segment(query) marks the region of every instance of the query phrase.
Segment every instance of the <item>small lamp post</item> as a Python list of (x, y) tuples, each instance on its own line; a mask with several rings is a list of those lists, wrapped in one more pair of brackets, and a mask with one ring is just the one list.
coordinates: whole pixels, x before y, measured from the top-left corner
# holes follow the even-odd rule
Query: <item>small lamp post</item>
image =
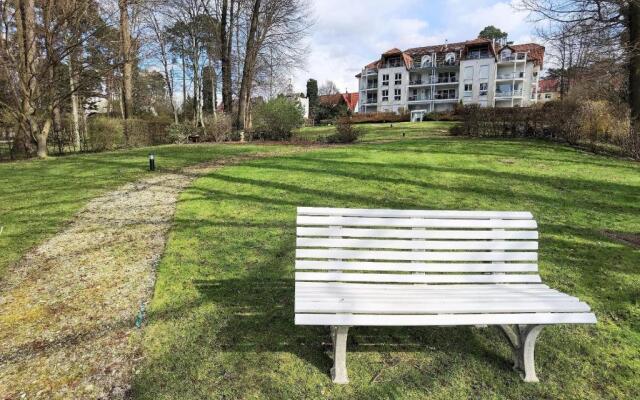
[(149, 159), (149, 170), (151, 171), (155, 171), (155, 154), (151, 153), (150, 153), (148, 157)]

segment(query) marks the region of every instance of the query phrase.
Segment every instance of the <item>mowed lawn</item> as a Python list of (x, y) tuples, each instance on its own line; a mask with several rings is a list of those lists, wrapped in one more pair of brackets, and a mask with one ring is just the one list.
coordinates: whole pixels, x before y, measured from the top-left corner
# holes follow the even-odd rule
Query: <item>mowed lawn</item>
[[(223, 169), (197, 180), (181, 197), (166, 252), (158, 268), (158, 278), (145, 329), (142, 357), (131, 394), (138, 399), (388, 399), (466, 399), (640, 399), (640, 250), (610, 238), (604, 231), (632, 233), (640, 231), (640, 164), (588, 154), (560, 145), (526, 140), (486, 140), (434, 137), (425, 139), (357, 145), (254, 161)], [(512, 369), (509, 346), (496, 328), (454, 327), (353, 328), (349, 333), (347, 362), (351, 384), (334, 386), (329, 377), (331, 345), (327, 327), (301, 327), (293, 324), (295, 224), (296, 206), (321, 206), (412, 209), (531, 210), (540, 225), (540, 270), (545, 283), (590, 303), (598, 318), (598, 326), (554, 326), (543, 329), (535, 354), (541, 384), (524, 384)]]
[(9, 264), (15, 262), (30, 248), (42, 242), (45, 238), (58, 231), (87, 202), (105, 191), (142, 177), (148, 173), (148, 152), (156, 153), (157, 165), (157, 173), (175, 170), (185, 166), (248, 153), (278, 151), (282, 146), (228, 145), (194, 145), (182, 146), (170, 145), (96, 154), (76, 155), (64, 157), (53, 157), (46, 160), (32, 160), (0, 164), (0, 278)]
[[(456, 124), (453, 122), (430, 121), (414, 123), (412, 122), (365, 124), (353, 124), (364, 134), (360, 137), (359, 142), (367, 143), (426, 138), (436, 136), (448, 135), (451, 127)], [(294, 134), (294, 138), (312, 142), (324, 140), (335, 132), (335, 126), (331, 125), (326, 126), (306, 127), (300, 129)]]

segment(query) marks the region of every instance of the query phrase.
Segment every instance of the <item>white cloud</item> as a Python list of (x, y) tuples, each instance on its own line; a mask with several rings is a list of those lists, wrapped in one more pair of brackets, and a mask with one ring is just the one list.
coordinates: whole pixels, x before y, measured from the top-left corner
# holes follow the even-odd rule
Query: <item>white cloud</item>
[(516, 11), (512, 6), (512, 1), (470, 0), (431, 0), (427, 2), (418, 0), (313, 0), (316, 21), (309, 38), (310, 52), (305, 70), (297, 71), (294, 80), (296, 90), (304, 92), (307, 78), (315, 78), (321, 83), (327, 80), (333, 80), (341, 91), (354, 91), (357, 87), (355, 76), (363, 66), (378, 58), (382, 52), (394, 47), (402, 49), (440, 43), (474, 38), (482, 28), (488, 25), (494, 25), (508, 32), (512, 41), (520, 42), (532, 40), (532, 25), (526, 21), (526, 13)]

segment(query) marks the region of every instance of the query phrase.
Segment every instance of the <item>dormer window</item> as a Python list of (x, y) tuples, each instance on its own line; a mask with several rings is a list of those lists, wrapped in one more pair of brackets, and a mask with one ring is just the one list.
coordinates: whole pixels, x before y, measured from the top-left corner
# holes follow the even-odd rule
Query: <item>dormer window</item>
[(447, 53), (445, 57), (445, 64), (449, 65), (453, 65), (455, 62), (456, 55), (452, 52), (448, 53)]
[(431, 56), (429, 55), (423, 55), (421, 59), (421, 67), (430, 67), (432, 63)]

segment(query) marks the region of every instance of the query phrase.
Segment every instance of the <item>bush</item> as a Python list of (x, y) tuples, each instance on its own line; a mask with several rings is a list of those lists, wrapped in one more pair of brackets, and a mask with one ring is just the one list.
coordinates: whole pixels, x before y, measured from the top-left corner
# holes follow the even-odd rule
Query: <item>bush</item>
[(93, 116), (88, 119), (87, 124), (87, 148), (91, 151), (103, 151), (115, 149), (124, 146), (124, 133), (122, 120), (117, 118), (112, 118), (101, 116)]
[(288, 140), (292, 137), (293, 130), (302, 126), (304, 122), (302, 109), (299, 103), (283, 97), (278, 97), (262, 104), (256, 106), (252, 116), (254, 126), (252, 138), (260, 140)]
[(548, 102), (540, 106), (521, 108), (482, 108), (477, 105), (463, 106), (459, 112), (462, 124), (452, 129), (451, 133), (455, 135), (478, 136), (496, 136), (546, 138), (565, 141), (572, 145), (587, 146), (593, 150), (614, 151), (634, 157), (638, 157), (638, 141), (630, 132), (629, 112), (627, 107), (613, 106), (610, 102), (589, 100), (580, 102), (571, 100)]
[(349, 118), (342, 118), (337, 121), (335, 133), (327, 137), (327, 142), (332, 143), (353, 143), (363, 134), (360, 128), (355, 127)]
[(205, 119), (205, 126), (203, 134), (204, 134), (203, 140), (210, 142), (220, 142), (232, 140), (232, 120), (230, 116), (219, 112), (216, 116), (207, 116)]
[(182, 123), (174, 123), (169, 126), (167, 130), (167, 137), (170, 143), (177, 144), (183, 144), (189, 142), (189, 137), (195, 133), (194, 130), (195, 128), (189, 123)]
[(403, 113), (385, 112), (379, 112), (377, 113), (360, 113), (354, 114), (351, 118), (351, 123), (377, 123), (400, 122), (406, 122), (410, 121), (410, 113), (402, 112)]

